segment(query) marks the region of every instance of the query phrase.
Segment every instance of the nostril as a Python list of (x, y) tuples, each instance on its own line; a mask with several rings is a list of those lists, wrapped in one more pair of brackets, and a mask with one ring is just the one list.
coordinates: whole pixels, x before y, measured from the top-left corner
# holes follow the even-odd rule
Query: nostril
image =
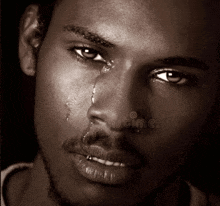
[(91, 115), (90, 118), (91, 123), (96, 124), (100, 122), (104, 122), (103, 121), (100, 117), (93, 115)]

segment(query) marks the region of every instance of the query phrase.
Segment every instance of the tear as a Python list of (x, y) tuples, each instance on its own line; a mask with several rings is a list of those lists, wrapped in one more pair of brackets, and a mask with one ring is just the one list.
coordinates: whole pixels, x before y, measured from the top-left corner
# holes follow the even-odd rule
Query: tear
[[(91, 98), (91, 107), (95, 102), (95, 98), (96, 88), (96, 84), (98, 80), (98, 78), (101, 74), (100, 72), (100, 74), (97, 78), (96, 76), (95, 82), (93, 86)], [(93, 123), (91, 120), (90, 122), (85, 133), (85, 135), (83, 135), (82, 140), (83, 143), (84, 141), (84, 140), (87, 136), (88, 135), (89, 135), (91, 127), (92, 127)]]
[(110, 67), (109, 67), (105, 65), (102, 69), (101, 71), (102, 73), (106, 73), (110, 71)]
[[(100, 72), (100, 75), (96, 77), (95, 82), (93, 86), (91, 98), (91, 107), (95, 102), (96, 87), (98, 79), (101, 74), (109, 72), (113, 67), (114, 69), (114, 62), (115, 61), (111, 60), (107, 62), (105, 66), (104, 64), (104, 66)], [(83, 135), (82, 140), (83, 143), (85, 139), (89, 134), (91, 129), (91, 128), (93, 124), (93, 123), (90, 119), (90, 122), (85, 133), (85, 135)]]
[(70, 98), (69, 96), (65, 105), (67, 110), (66, 117), (66, 121), (69, 121), (69, 119), (71, 112), (71, 107)]
[(114, 65), (114, 61), (112, 60), (111, 60), (107, 62), (106, 65), (105, 64), (101, 71), (101, 73), (108, 73), (111, 69), (115, 67)]
[(114, 68), (114, 62), (115, 61), (111, 60), (107, 62), (107, 65), (111, 67), (112, 68)]
[(88, 125), (87, 131), (86, 131), (84, 136), (83, 137), (83, 141), (85, 139), (90, 132), (90, 130), (93, 124), (93, 122), (90, 122), (89, 127)]
[(94, 96), (96, 91), (96, 86), (95, 88), (96, 84), (96, 82), (93, 87), (93, 89), (91, 99), (92, 104), (94, 104), (95, 98), (94, 100)]

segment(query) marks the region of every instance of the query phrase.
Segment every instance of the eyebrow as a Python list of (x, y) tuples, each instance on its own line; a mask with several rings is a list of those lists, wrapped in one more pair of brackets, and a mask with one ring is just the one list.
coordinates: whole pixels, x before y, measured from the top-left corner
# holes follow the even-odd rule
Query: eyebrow
[(94, 43), (97, 44), (102, 45), (104, 47), (110, 48), (114, 47), (114, 44), (111, 43), (107, 41), (103, 38), (94, 33), (90, 32), (87, 28), (71, 25), (66, 25), (68, 26), (64, 26), (63, 30), (65, 31), (74, 33), (74, 34), (82, 36), (83, 38), (89, 40), (89, 41)]
[(197, 68), (205, 71), (209, 69), (209, 66), (207, 64), (200, 60), (196, 58), (188, 57), (174, 56), (176, 57), (171, 57), (163, 59), (158, 59), (155, 61), (153, 62), (157, 63), (170, 66), (182, 66), (186, 67)]
[[(155, 61), (153, 62), (156, 63), (161, 64), (169, 66), (182, 66), (194, 68), (198, 68), (205, 71), (209, 69), (209, 67), (207, 64), (200, 60), (196, 58), (189, 57), (173, 56), (175, 57), (170, 57), (163, 59), (158, 59)], [(116, 46), (98, 35), (94, 33), (89, 31), (87, 28), (73, 25), (67, 25), (63, 27), (63, 29), (64, 31), (71, 32), (77, 35), (79, 35), (93, 43), (101, 45), (104, 47), (108, 48), (112, 48)]]

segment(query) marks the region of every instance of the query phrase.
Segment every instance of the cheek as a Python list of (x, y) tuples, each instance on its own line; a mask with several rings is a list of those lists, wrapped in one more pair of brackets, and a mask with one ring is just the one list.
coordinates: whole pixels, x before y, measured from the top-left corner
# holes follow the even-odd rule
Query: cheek
[(97, 71), (92, 71), (87, 69), (77, 61), (75, 61), (68, 56), (55, 49), (52, 51), (45, 52), (46, 54), (44, 58), (39, 58), (39, 61), (37, 71), (35, 110), (35, 122), (38, 136), (49, 137), (57, 138), (60, 141), (70, 137), (74, 134), (74, 136), (80, 135), (88, 126), (87, 112), (91, 104), (91, 97), (94, 83), (97, 75)]
[(207, 87), (199, 86), (189, 87), (185, 86), (177, 88), (173, 87), (168, 84), (159, 83), (155, 86), (149, 99), (149, 106), (151, 111), (152, 117), (158, 123), (157, 125), (158, 129), (167, 133), (173, 133), (178, 132), (183, 133), (189, 130), (193, 131), (202, 126), (206, 119), (214, 103), (216, 95), (216, 91), (215, 84), (212, 85), (211, 82)]
[(190, 150), (193, 149), (193, 145), (199, 140), (199, 135), (213, 104), (215, 95), (214, 89), (210, 88), (211, 89), (195, 88), (191, 90), (187, 89), (183, 90), (169, 89), (166, 95), (156, 88), (149, 99), (149, 105), (151, 117), (154, 121), (153, 128), (141, 138), (137, 144), (139, 144), (140, 150), (147, 157), (152, 168), (157, 168), (157, 170), (165, 170), (170, 171), (184, 163), (185, 158)]

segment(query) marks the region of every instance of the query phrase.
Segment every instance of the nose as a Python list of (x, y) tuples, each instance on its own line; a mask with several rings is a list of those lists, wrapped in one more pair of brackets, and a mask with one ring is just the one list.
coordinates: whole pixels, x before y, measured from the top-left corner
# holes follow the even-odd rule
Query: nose
[(134, 117), (135, 119), (137, 114), (136, 112), (135, 101), (132, 97), (132, 91), (134, 91), (134, 79), (135, 74), (128, 65), (129, 64), (125, 65), (122, 69), (122, 65), (119, 70), (115, 66), (114, 70), (107, 73), (99, 76), (94, 87), (95, 88), (93, 96), (93, 102), (90, 107), (88, 111), (88, 117), (91, 122), (95, 123), (104, 124), (110, 128), (114, 130), (115, 129), (120, 130), (124, 128), (127, 128), (132, 126), (131, 122)]

